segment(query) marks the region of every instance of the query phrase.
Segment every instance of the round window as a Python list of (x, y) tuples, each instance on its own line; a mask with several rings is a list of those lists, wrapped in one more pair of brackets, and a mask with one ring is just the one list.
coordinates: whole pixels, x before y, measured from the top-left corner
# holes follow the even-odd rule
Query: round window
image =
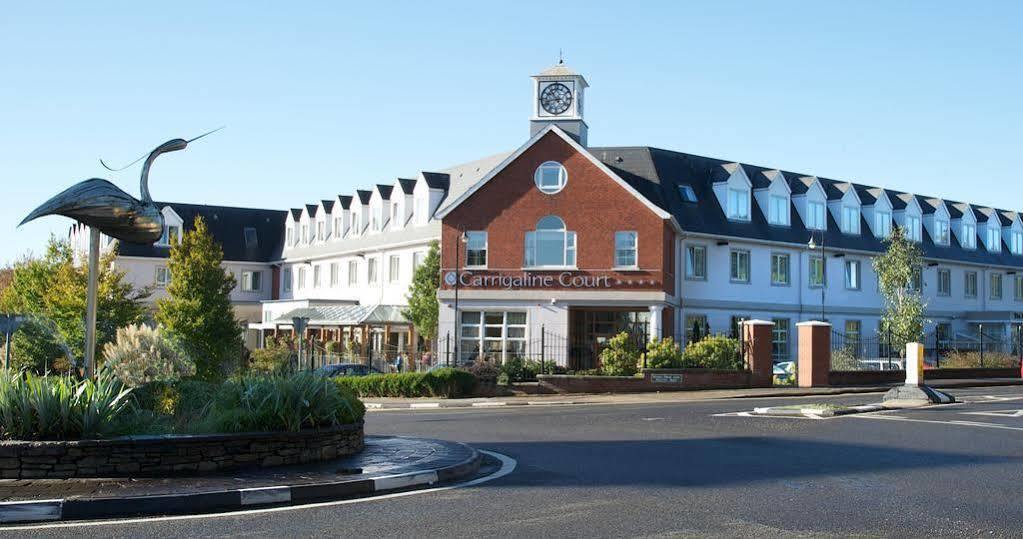
[(536, 170), (534, 179), (538, 189), (547, 194), (553, 194), (561, 191), (567, 183), (567, 171), (563, 165), (557, 162), (549, 161), (540, 165)]

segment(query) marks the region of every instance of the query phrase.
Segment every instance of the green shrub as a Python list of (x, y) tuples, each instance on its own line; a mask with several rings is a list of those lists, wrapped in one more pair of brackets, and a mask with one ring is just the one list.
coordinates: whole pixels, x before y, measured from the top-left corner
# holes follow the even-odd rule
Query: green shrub
[(738, 340), (723, 336), (710, 336), (698, 342), (689, 344), (684, 351), (682, 361), (682, 368), (711, 368), (716, 369), (739, 370), (745, 366), (740, 353)]
[[(981, 357), (979, 351), (973, 352), (961, 352), (952, 352), (943, 359), (940, 364), (941, 368), (981, 368)], [(994, 352), (985, 352), (983, 358), (983, 368), (1014, 368), (1019, 366), (1018, 358), (1014, 356), (1002, 353)]]
[(278, 340), (268, 339), (265, 347), (252, 351), (249, 365), (249, 369), (254, 373), (280, 374), (290, 371), (293, 352), (287, 343), (282, 340)]
[(655, 339), (648, 344), (647, 349), (646, 363), (648, 368), (657, 369), (680, 368), (683, 363), (683, 355), (680, 346), (670, 337), (666, 337), (659, 339)]
[(500, 368), (495, 362), (481, 357), (472, 363), (467, 369), (472, 374), (482, 383), (494, 383), (501, 372)]
[(314, 373), (300, 373), (291, 375), (261, 376), (246, 376), (225, 381), (210, 407), (206, 417), (196, 429), (211, 432), (288, 431), (294, 432), (307, 428), (317, 428), (355, 422), (363, 418), (365, 409), (361, 402), (349, 391), (329, 379)]
[(851, 371), (864, 370), (864, 368), (851, 349), (841, 348), (832, 351), (831, 355), (830, 370), (837, 371)]
[(600, 356), (600, 369), (603, 374), (611, 376), (632, 376), (638, 372), (638, 365), (640, 358), (640, 353), (634, 339), (625, 331), (609, 339), (607, 347), (602, 350)]
[(536, 360), (517, 358), (508, 358), (499, 368), (501, 374), (507, 377), (509, 382), (535, 381), (538, 374), (551, 374), (564, 373), (565, 369), (555, 364), (551, 361), (545, 361), (542, 366), (543, 368), (541, 371), (541, 362)]
[(433, 397), (456, 398), (470, 395), (476, 384), (476, 377), (464, 370), (449, 368), (443, 368), (424, 373), (407, 373), (385, 374), (356, 377), (337, 377), (333, 379), (337, 386), (347, 388), (360, 397)]
[(179, 353), (160, 328), (154, 328), (144, 325), (130, 325), (116, 330), (116, 340), (105, 345), (103, 352), (105, 365), (127, 386), (136, 387), (153, 382), (172, 382), (195, 374), (195, 365)]
[(106, 369), (101, 369), (95, 380), (78, 380), (71, 377), (54, 375), (42, 376), (29, 373), (7, 372), (0, 373), (0, 436), (7, 439), (42, 440), (88, 439), (104, 437), (115, 433), (124, 416), (131, 412), (129, 395), (131, 391)]

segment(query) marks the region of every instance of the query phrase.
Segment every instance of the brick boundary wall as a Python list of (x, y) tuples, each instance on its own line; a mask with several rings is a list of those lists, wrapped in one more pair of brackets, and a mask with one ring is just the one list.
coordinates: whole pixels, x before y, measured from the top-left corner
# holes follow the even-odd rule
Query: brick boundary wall
[[(685, 390), (751, 388), (751, 373), (747, 371), (708, 369), (645, 369), (642, 377), (610, 376), (538, 375), (537, 379), (542, 392), (569, 393), (620, 393), (662, 391), (681, 391)], [(653, 378), (658, 377), (664, 380), (672, 380), (676, 375), (682, 378), (678, 381), (668, 381), (654, 382)]]
[(104, 440), (50, 441), (0, 441), (0, 478), (7, 479), (114, 477), (154, 477), (180, 475), (197, 475), (210, 472), (243, 468), (259, 468), (324, 461), (359, 453), (364, 447), (364, 426), (361, 422), (328, 428), (304, 430), (299, 432), (270, 432), (192, 435), (131, 436)]
[[(905, 370), (889, 370), (887, 371), (829, 371), (829, 385), (835, 386), (858, 385), (869, 385), (904, 382), (906, 378)], [(924, 380), (995, 378), (1020, 378), (1020, 370), (1015, 368), (953, 368), (949, 369), (924, 369)]]

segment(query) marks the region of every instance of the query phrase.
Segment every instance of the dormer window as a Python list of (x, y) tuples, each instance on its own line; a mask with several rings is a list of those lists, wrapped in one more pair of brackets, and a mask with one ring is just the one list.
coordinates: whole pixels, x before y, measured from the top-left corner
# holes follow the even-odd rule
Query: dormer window
[(325, 226), (323, 221), (318, 221), (316, 228), (316, 240), (322, 242), (325, 237)]
[(807, 221), (806, 225), (808, 229), (817, 230), (826, 230), (826, 223), (825, 204), (822, 202), (807, 202)]
[(289, 226), (286, 230), (286, 245), (290, 247), (294, 245), (295, 241), (294, 240), (294, 228)]
[(976, 249), (977, 233), (975, 224), (963, 222), (962, 227), (962, 234), (961, 243), (963, 248), (968, 249)]
[(859, 208), (852, 206), (842, 206), (842, 231), (846, 234), (860, 234), (860, 226)]
[(950, 242), (950, 226), (948, 221), (941, 219), (935, 219), (935, 243), (944, 246), (948, 246)]
[(1023, 231), (1015, 231), (1015, 230), (1011, 232), (1010, 238), (1011, 240), (1010, 246), (1011, 252), (1015, 255), (1023, 255)]
[(750, 201), (749, 190), (730, 188), (728, 191), (728, 218), (734, 220), (739, 220), (748, 221), (750, 218)]
[(399, 214), (399, 209), (397, 204), (392, 204), (391, 209), (391, 222), (392, 228), (400, 228), (403, 224), (401, 221)]
[(376, 232), (380, 231), (381, 224), (382, 218), (382, 207), (377, 207), (372, 210), (371, 219), (371, 227), (372, 231)]
[(790, 216), (789, 202), (787, 197), (778, 195), (771, 195), (769, 198), (769, 217), (768, 215), (769, 224), (784, 226), (789, 226)]
[(997, 228), (988, 226), (987, 229), (987, 242), (986, 242), (988, 251), (993, 252), (1001, 252), (1001, 239), (999, 231)]
[(163, 227), (163, 232), (158, 244), (164, 246), (169, 246), (180, 242), (180, 227), (175, 225), (167, 225)]
[(907, 215), (905, 219), (905, 230), (908, 239), (915, 242), (921, 242), (921, 225), (920, 218), (916, 216)]
[(679, 193), (682, 200), (684, 202), (694, 203), (698, 201), (697, 197), (691, 185), (683, 184), (678, 186)]
[(428, 218), (425, 207), (426, 205), (426, 197), (417, 196), (414, 201), (414, 218), (417, 223), (421, 224), (425, 224)]
[(340, 217), (336, 217), (333, 221), (334, 221), (334, 225), (333, 236), (335, 239), (339, 239), (342, 237), (343, 229), (343, 222)]
[(309, 226), (304, 224), (301, 227), (301, 240), (304, 245), (310, 242)]
[(247, 249), (254, 249), (258, 247), (258, 238), (256, 229), (252, 227), (245, 227), (243, 232), (245, 245)]
[(875, 237), (881, 239), (887, 239), (891, 234), (891, 229), (892, 217), (890, 212), (879, 211), (875, 213)]
[(353, 212), (351, 216), (351, 231), (353, 235), (359, 235), (359, 217), (358, 213)]

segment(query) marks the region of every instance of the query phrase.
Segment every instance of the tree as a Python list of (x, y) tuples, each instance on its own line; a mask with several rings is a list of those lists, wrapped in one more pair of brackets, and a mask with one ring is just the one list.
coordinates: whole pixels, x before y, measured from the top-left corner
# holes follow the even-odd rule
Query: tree
[(416, 268), (408, 295), (409, 306), (402, 312), (405, 317), (410, 320), (419, 334), (428, 339), (433, 339), (438, 329), (439, 302), (436, 295), (440, 284), (440, 265), (439, 246), (438, 242), (432, 241), (428, 253), (420, 266)]
[[(12, 366), (40, 371), (53, 368), (55, 362), (78, 363), (84, 356), (86, 297), (88, 269), (84, 263), (77, 264), (70, 243), (50, 238), (44, 255), (40, 258), (25, 257), (13, 266), (10, 284), (0, 294), (0, 311), (26, 315), (27, 321), (12, 338)], [(118, 328), (143, 322), (147, 317), (148, 310), (144, 302), (151, 292), (148, 288), (136, 289), (124, 280), (124, 273), (113, 268), (117, 247), (105, 253), (100, 262), (97, 315), (97, 348), (101, 349), (105, 344), (114, 340)]]
[(906, 343), (919, 341), (923, 335), (925, 303), (919, 285), (919, 277), (923, 262), (923, 255), (916, 243), (908, 240), (902, 227), (896, 227), (886, 242), (887, 247), (884, 253), (873, 260), (873, 266), (879, 278), (879, 287), (885, 303), (881, 323), (882, 334), (891, 334), (891, 345), (895, 351), (904, 351)]
[(10, 285), (13, 278), (14, 269), (9, 266), (0, 269), (0, 297), (2, 297), (3, 293)]
[(156, 321), (175, 338), (195, 363), (197, 377), (208, 380), (223, 378), (240, 358), (243, 345), (240, 324), (235, 318), (230, 295), (236, 284), (234, 276), (222, 267), (223, 253), (221, 248), (213, 239), (204, 220), (197, 216), (191, 230), (184, 233), (179, 243), (171, 247), (168, 269), (172, 279), (167, 287), (168, 297), (157, 302)]

